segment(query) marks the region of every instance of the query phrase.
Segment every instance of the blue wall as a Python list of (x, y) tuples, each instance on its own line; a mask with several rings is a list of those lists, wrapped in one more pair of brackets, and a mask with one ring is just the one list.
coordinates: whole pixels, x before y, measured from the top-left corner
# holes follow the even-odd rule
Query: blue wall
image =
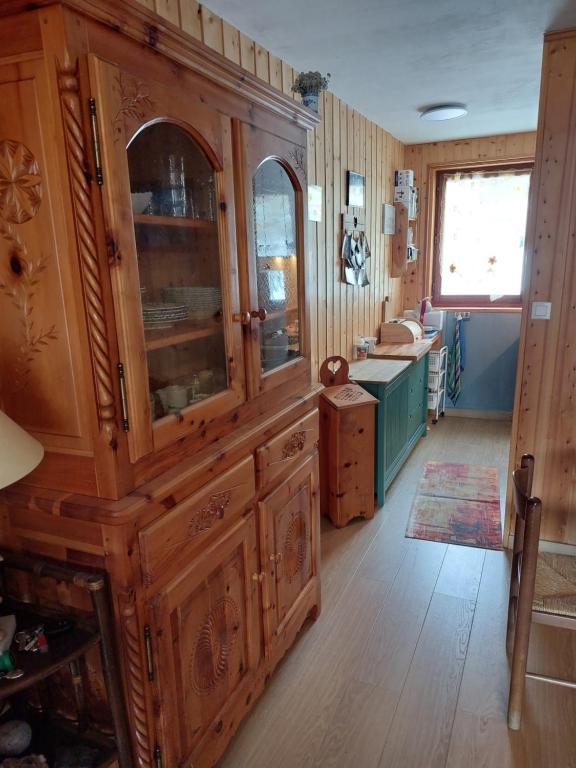
[[(462, 325), (465, 341), (465, 368), (461, 378), (461, 394), (456, 406), (460, 409), (496, 411), (513, 411), (515, 380), (521, 318), (521, 313), (472, 313), (470, 320), (463, 321)], [(446, 325), (444, 333), (444, 343), (451, 347), (454, 335), (455, 313), (449, 311), (446, 318)], [(448, 408), (453, 406), (447, 396), (446, 403)]]

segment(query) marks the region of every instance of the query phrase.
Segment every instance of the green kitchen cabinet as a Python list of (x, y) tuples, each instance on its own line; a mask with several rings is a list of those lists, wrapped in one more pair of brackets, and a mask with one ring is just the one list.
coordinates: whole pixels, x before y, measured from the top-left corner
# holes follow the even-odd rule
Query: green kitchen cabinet
[(350, 377), (378, 399), (376, 415), (375, 485), (377, 504), (380, 508), (384, 502), (385, 492), (415, 446), (419, 438), (426, 435), (427, 425), (427, 401), (428, 353), (419, 360), (413, 362), (389, 359), (360, 361), (350, 364)]

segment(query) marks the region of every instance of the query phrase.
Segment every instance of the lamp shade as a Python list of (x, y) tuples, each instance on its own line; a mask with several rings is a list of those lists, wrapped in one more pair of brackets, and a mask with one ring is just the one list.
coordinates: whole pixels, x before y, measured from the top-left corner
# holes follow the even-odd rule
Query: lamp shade
[(0, 488), (3, 488), (19, 480), (33, 470), (40, 462), (44, 454), (44, 449), (41, 443), (19, 426), (4, 413), (0, 410)]

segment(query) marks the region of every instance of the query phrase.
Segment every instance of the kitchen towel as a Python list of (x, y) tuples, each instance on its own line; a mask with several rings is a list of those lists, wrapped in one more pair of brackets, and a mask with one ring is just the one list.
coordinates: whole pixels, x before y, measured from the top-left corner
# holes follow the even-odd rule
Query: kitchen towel
[(461, 393), (461, 374), (464, 369), (464, 359), (463, 355), (464, 349), (463, 322), (462, 317), (459, 313), (456, 317), (453, 342), (450, 350), (448, 360), (448, 382), (447, 393), (454, 406), (456, 405)]

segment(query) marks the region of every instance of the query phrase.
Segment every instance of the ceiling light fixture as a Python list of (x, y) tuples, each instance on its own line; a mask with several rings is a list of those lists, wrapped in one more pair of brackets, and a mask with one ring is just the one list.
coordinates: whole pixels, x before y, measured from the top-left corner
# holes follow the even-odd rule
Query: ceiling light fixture
[(425, 108), (420, 114), (422, 119), (430, 121), (441, 121), (448, 120), (464, 116), (469, 112), (464, 104), (455, 104), (447, 104), (435, 105)]

